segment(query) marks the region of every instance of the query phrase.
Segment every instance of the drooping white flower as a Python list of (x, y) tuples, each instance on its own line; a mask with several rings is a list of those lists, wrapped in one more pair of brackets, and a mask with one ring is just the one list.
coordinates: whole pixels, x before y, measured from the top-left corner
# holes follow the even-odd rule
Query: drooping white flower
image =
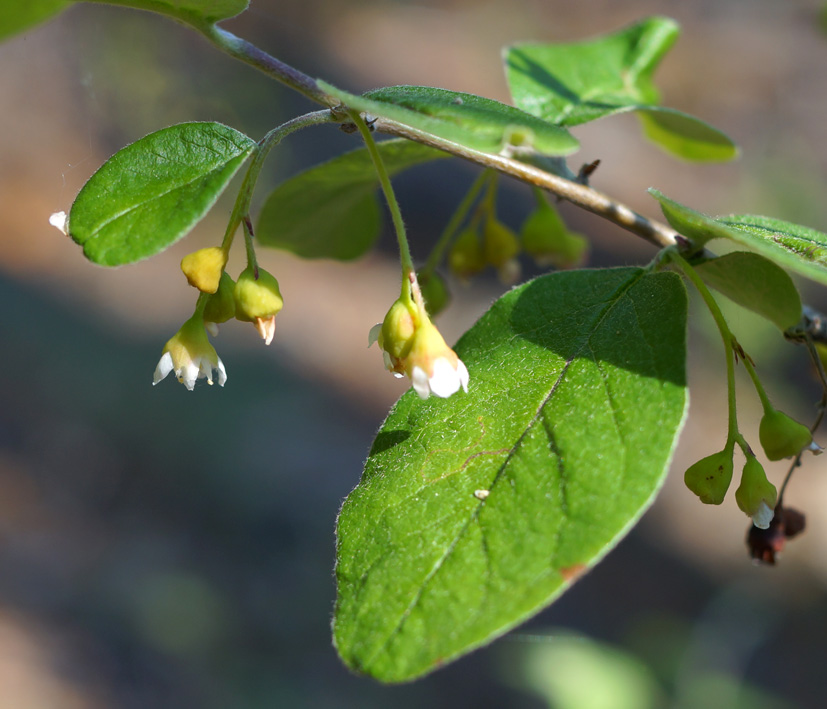
[(209, 384), (213, 385), (213, 370), (217, 370), (217, 380), (220, 386), (224, 385), (227, 379), (225, 367), (207, 337), (203, 319), (200, 315), (193, 315), (166, 344), (161, 358), (156, 368), (153, 379), (153, 386), (164, 379), (170, 372), (174, 372), (178, 380), (186, 386), (188, 390), (193, 391), (197, 379), (205, 378)]
[(421, 297), (415, 278), (411, 273), (410, 290), (403, 289), (402, 296), (392, 305), (385, 318), (384, 322), (373, 327), (369, 335), (369, 345), (377, 341), (382, 350), (385, 367), (398, 377), (409, 376), (414, 389), (421, 398), (426, 399), (431, 394), (443, 398), (451, 396), (461, 388), (467, 392), (470, 375), (465, 365), (447, 344), (439, 331), (430, 320)]

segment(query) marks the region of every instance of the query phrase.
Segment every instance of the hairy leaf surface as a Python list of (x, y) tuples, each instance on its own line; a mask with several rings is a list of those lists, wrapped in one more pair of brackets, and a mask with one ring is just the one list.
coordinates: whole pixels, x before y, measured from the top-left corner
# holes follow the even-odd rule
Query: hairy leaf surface
[(207, 213), (244, 161), (256, 147), (255, 141), (233, 129), (217, 123), (183, 123), (149, 134), (115, 154), (93, 175), (80, 191), (71, 209), (68, 226), (70, 236), (82, 247), (87, 258), (100, 265), (115, 266), (134, 262), (160, 252), (188, 233)]
[[(376, 194), (379, 184), (377, 174), (369, 154), (365, 148), (360, 148), (302, 172), (278, 186), (266, 200), (257, 225), (256, 236), (261, 245), (288, 250), (305, 258), (326, 258), (348, 260), (361, 256), (373, 246), (380, 232), (380, 207)], [(415, 165), (449, 156), (442, 152), (408, 140), (400, 139), (376, 143), (390, 176)]]
[(729, 239), (750, 248), (779, 265), (823, 284), (827, 284), (827, 235), (808, 227), (768, 217), (752, 215), (731, 215), (715, 218), (688, 207), (667, 197), (657, 190), (649, 189), (650, 193), (660, 202), (663, 213), (674, 229), (685, 236), (696, 241), (699, 245), (716, 238)]
[(320, 81), (320, 87), (354, 110), (394, 120), (416, 129), (475, 150), (492, 153), (513, 151), (554, 156), (569, 155), (579, 148), (579, 142), (565, 129), (518, 109), (484, 97), (437, 88), (417, 86), (403, 86), (387, 87), (367, 92), (361, 96), (350, 94)]
[(638, 111), (645, 135), (668, 151), (684, 159), (702, 161), (729, 160), (737, 156), (737, 148), (726, 135), (696, 118), (678, 111), (659, 107), (660, 96), (651, 78), (660, 61), (676, 40), (679, 32), (677, 24), (669, 18), (653, 17), (613, 33), (578, 43), (517, 44), (506, 49), (504, 55), (507, 78), (515, 105), (532, 114), (562, 126), (572, 126), (621, 112)]
[(552, 273), (505, 294), (459, 342), (456, 349), (470, 371), (469, 393), (422, 401), (412, 391), (404, 395), (389, 414), (372, 447), (361, 482), (345, 502), (338, 523), (337, 599), (333, 639), (348, 666), (387, 682), (407, 681), (491, 640), (544, 608), (617, 543), (650, 504), (666, 473), (686, 405), (685, 368), (686, 292), (678, 275), (631, 268)]

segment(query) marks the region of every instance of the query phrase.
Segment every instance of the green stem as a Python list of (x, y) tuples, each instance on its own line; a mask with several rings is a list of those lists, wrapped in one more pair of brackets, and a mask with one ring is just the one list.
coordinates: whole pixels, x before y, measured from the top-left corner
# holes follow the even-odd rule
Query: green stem
[(487, 180), (491, 179), (494, 174), (491, 170), (485, 170), (475, 180), (453, 214), (440, 236), (427, 261), (419, 273), (429, 273), (435, 270), (442, 261), (446, 251), (453, 237), (467, 216), (479, 194), (485, 185)]
[(403, 296), (405, 291), (405, 282), (415, 270), (400, 209), (394, 193), (390, 178), (370, 130), (358, 112), (349, 110), (348, 114), (358, 129), (374, 164), (380, 183), (381, 187), (390, 211), (399, 247), (401, 263), (403, 274)]
[(759, 379), (754, 367), (748, 358), (744, 358), (744, 365), (752, 381), (758, 395), (761, 401), (762, 406), (765, 413), (769, 412), (774, 408), (771, 403), (765, 390)]
[(314, 79), (295, 68), (270, 55), (249, 42), (213, 24), (197, 27), (207, 39), (220, 49), (233, 57), (250, 65), (314, 101), (329, 107), (337, 106), (341, 101), (323, 92)]
[(249, 213), (252, 194), (265, 160), (271, 150), (277, 145), (289, 134), (306, 127), (323, 123), (336, 122), (329, 110), (325, 109), (299, 116), (275, 128), (266, 134), (260, 141), (245, 175), (242, 185), (239, 191), (221, 247), (224, 251), (228, 253), (236, 231), (243, 217)]
[(244, 228), (245, 244), (248, 266), (253, 269), (254, 277), (257, 281), (258, 277), (258, 269), (257, 260), (253, 243), (253, 231), (251, 223), (248, 216), (243, 218)]
[(673, 248), (669, 248), (664, 252), (668, 257), (692, 283), (703, 299), (715, 322), (724, 344), (726, 362), (728, 405), (728, 444), (732, 441), (738, 442), (742, 449), (748, 446), (738, 430), (734, 368), (734, 354), (733, 347), (735, 340), (717, 303), (707, 287), (689, 263)]

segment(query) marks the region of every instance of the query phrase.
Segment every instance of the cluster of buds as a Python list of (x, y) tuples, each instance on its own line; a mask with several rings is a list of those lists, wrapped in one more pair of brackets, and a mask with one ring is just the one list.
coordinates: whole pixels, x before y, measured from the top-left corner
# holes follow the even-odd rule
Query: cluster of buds
[(495, 268), (501, 281), (506, 284), (512, 284), (519, 279), (521, 270), (518, 258), (521, 253), (529, 254), (539, 266), (566, 269), (576, 267), (582, 263), (588, 250), (588, 242), (582, 235), (569, 231), (559, 214), (539, 191), (537, 197), (537, 207), (523, 223), (519, 236), (496, 217), (489, 205), (480, 230), (478, 218), (458, 234), (448, 255), (448, 264), (452, 272), (463, 282), (490, 266)]
[[(740, 484), (735, 493), (735, 499), (738, 506), (752, 521), (754, 526), (764, 530), (769, 528), (776, 514), (778, 495), (776, 488), (767, 478), (763, 467), (747, 445), (743, 445), (746, 461), (742, 471)], [(770, 461), (797, 456), (806, 449), (820, 454), (821, 448), (814, 443), (809, 428), (768, 405), (759, 426), (759, 438), (765, 454)], [(688, 468), (684, 475), (685, 484), (704, 504), (721, 504), (726, 496), (733, 474), (734, 440), (730, 439), (723, 450), (701, 459)]]
[(208, 338), (207, 331), (214, 336), (218, 333), (218, 325), (233, 318), (245, 322), (251, 322), (267, 345), (271, 344), (275, 329), (275, 318), (284, 306), (277, 279), (265, 270), (254, 266), (248, 266), (235, 281), (224, 271), (227, 261), (226, 252), (217, 246), (198, 250), (184, 257), (181, 267), (189, 283), (201, 292), (195, 313), (166, 344), (154, 375), (153, 384), (157, 384), (171, 372), (191, 391), (199, 378), (205, 378), (209, 384), (213, 384), (213, 370), (217, 371), (217, 381), (222, 387), (227, 379), (225, 367)]
[(383, 322), (374, 326), (369, 333), (369, 346), (377, 342), (382, 351), (386, 368), (398, 377), (408, 376), (417, 394), (425, 400), (431, 394), (444, 398), (451, 396), (461, 388), (467, 392), (469, 377), (467, 368), (445, 341), (438, 329), (434, 326), (426, 309), (415, 273), (411, 271), (403, 278), (402, 293), (386, 314)]

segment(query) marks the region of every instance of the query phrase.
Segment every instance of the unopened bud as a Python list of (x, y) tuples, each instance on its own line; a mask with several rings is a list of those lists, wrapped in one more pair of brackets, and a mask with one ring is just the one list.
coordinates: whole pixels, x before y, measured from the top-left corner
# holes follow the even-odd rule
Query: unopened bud
[(759, 439), (762, 447), (769, 460), (774, 461), (797, 455), (813, 443), (810, 430), (784, 413), (774, 409), (770, 409), (765, 412), (759, 425)]
[(543, 199), (536, 210), (526, 219), (521, 230), (521, 240), (524, 251), (531, 255), (539, 266), (552, 266), (563, 269), (572, 268), (582, 263), (588, 250), (588, 242), (583, 236), (569, 231), (556, 210)]
[(721, 504), (729, 487), (733, 473), (733, 450), (730, 446), (724, 450), (701, 459), (688, 468), (684, 476), (686, 486), (705, 504)]
[(746, 514), (753, 519), (753, 524), (762, 529), (767, 529), (774, 516), (774, 510), (777, 500), (777, 491), (774, 485), (768, 481), (764, 470), (759, 461), (754, 456), (748, 456), (742, 472), (741, 482), (735, 493), (735, 498), (739, 508)]
[(204, 319), (205, 323), (223, 323), (235, 316), (235, 311), (234, 290), (235, 284), (232, 278), (225, 271), (221, 277), (218, 288), (215, 293), (208, 296), (204, 312)]
[(486, 262), (498, 269), (515, 259), (520, 252), (520, 246), (516, 234), (504, 224), (492, 216), (486, 220), (483, 235), (483, 251)]
[(227, 254), (220, 247), (211, 247), (198, 250), (185, 256), (181, 262), (181, 268), (190, 285), (205, 293), (215, 293), (218, 289), (221, 276), (227, 261)]
[(441, 275), (433, 271), (428, 271), (417, 275), (420, 289), (429, 315), (434, 317), (446, 308), (450, 301), (451, 297), (444, 279)]
[(451, 247), (448, 257), (448, 264), (452, 273), (462, 281), (466, 281), (484, 269), (486, 264), (484, 259), (482, 247), (477, 229), (473, 227), (468, 227), (459, 234)]
[(275, 327), (275, 316), (281, 311), (283, 304), (278, 282), (271, 274), (263, 269), (259, 268), (257, 279), (254, 269), (248, 266), (240, 275), (234, 288), (235, 316), (238, 320), (253, 323), (265, 343), (269, 345), (273, 338)]

